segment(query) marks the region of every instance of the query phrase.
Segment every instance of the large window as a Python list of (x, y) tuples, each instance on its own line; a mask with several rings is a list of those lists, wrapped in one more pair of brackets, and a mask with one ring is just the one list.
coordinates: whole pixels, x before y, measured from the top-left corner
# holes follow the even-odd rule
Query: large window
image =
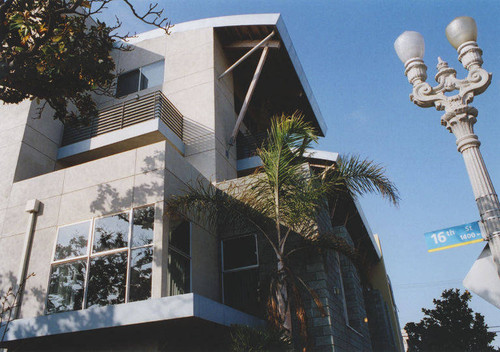
[(51, 270), (46, 313), (52, 313), (82, 309), (83, 307), (100, 306), (143, 300), (151, 298), (151, 278), (152, 270), (154, 206), (146, 206), (128, 211), (62, 227), (59, 228)]
[(222, 240), (223, 293), (224, 303), (239, 310), (252, 314), (258, 314), (259, 309), (258, 302), (258, 259), (257, 240), (254, 234)]
[(120, 97), (152, 87), (160, 85), (163, 83), (164, 71), (164, 60), (162, 60), (119, 75), (117, 82), (116, 96)]
[(169, 281), (169, 295), (177, 295), (191, 292), (191, 223), (186, 220), (178, 218), (170, 218), (169, 245), (168, 269)]

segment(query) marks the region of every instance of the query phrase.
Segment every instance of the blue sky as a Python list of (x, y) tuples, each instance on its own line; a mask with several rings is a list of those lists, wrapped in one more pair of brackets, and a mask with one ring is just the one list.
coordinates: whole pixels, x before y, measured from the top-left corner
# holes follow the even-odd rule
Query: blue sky
[[(387, 268), (393, 284), (402, 327), (409, 321), (418, 321), (422, 318), (421, 307), (432, 307), (432, 299), (438, 297), (444, 288), (463, 287), (461, 282), (484, 246), (480, 243), (434, 253), (427, 253), (423, 234), (429, 231), (479, 220), (479, 216), (461, 155), (456, 150), (454, 137), (440, 125), (441, 113), (432, 108), (422, 109), (408, 101), (411, 87), (404, 75), (404, 68), (393, 50), (393, 41), (405, 30), (415, 30), (423, 34), (426, 42), (425, 60), (428, 67), (428, 82), (434, 84), (435, 66), (439, 55), (457, 70), (459, 79), (467, 74), (458, 61), (456, 52), (447, 41), (444, 32), (446, 26), (454, 17), (466, 15), (474, 17), (478, 24), (478, 42), (483, 51), (484, 67), (493, 73), (493, 82), (486, 92), (475, 99), (474, 105), (479, 111), (476, 133), (482, 143), (481, 149), (494, 184), (500, 189), (500, 165), (498, 161), (500, 122), (497, 103), (500, 96), (500, 84), (496, 78), (500, 71), (500, 28), (498, 20), (500, 13), (500, 1), (423, 1), (258, 0), (195, 0), (169, 1), (159, 1), (173, 24), (208, 17), (238, 14), (280, 12), (282, 16), (329, 129), (317, 148), (344, 153), (355, 153), (382, 163), (390, 176), (400, 189), (402, 200), (398, 209), (377, 197), (364, 197), (361, 202), (373, 232), (380, 234)], [(500, 310), (475, 296), (470, 307), (484, 315), (489, 326), (500, 326)], [(127, 30), (139, 32), (150, 29), (124, 13), (122, 17)]]

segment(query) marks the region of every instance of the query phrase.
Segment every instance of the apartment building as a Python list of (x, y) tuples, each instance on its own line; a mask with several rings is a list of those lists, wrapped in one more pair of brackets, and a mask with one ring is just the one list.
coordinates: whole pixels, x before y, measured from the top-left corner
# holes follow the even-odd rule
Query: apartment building
[[(36, 120), (36, 102), (1, 106), (0, 168), (3, 174), (0, 184), (0, 293), (20, 283), (23, 276), (34, 273), (26, 282), (21, 304), (5, 335), (3, 347), (27, 350), (168, 350), (219, 349), (232, 323), (258, 327), (264, 325), (263, 300), (259, 281), (270, 262), (263, 242), (254, 234), (243, 231), (220, 234), (180, 216), (165, 216), (165, 202), (194, 182), (221, 184), (250, 175), (260, 162), (254, 151), (261, 141), (273, 115), (301, 110), (322, 137), (328, 131), (280, 14), (258, 14), (204, 19), (175, 25), (170, 36), (159, 30), (142, 33), (127, 42), (133, 50), (113, 52), (118, 72), (116, 97), (97, 97), (100, 115), (84, 128), (71, 128), (53, 120), (49, 110)], [(328, 314), (322, 317), (312, 303), (306, 300), (311, 345), (315, 350), (334, 351), (402, 350), (397, 313), (377, 236), (373, 235), (358, 204), (351, 199), (342, 203), (326, 225), (366, 254), (367, 275), (362, 276), (347, 257), (330, 250), (323, 257), (303, 258), (302, 274), (323, 300)], [(310, 168), (335, 162), (337, 154), (317, 151), (310, 154)]]

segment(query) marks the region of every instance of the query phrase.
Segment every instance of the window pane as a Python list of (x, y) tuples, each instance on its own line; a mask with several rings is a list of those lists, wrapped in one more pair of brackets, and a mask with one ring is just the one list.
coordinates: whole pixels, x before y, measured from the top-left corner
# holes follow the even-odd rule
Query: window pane
[(118, 76), (117, 85), (117, 89), (116, 96), (118, 97), (133, 93), (138, 91), (139, 85), (139, 68), (130, 72), (125, 73)]
[(148, 247), (137, 249), (131, 251), (131, 259), (129, 291), (129, 302), (134, 301), (145, 300), (151, 298), (151, 285), (152, 263), (152, 255), (153, 251), (152, 247)]
[(99, 252), (107, 250), (125, 247), (128, 245), (129, 221), (129, 213), (123, 213), (115, 215), (101, 218), (95, 220), (94, 238), (93, 247), (93, 252)]
[(134, 209), (133, 214), (133, 220), (132, 243), (132, 247), (144, 246), (152, 243), (153, 239), (154, 210), (154, 206), (149, 206), (141, 208)]
[(190, 254), (190, 222), (185, 220), (170, 220), (170, 228), (169, 245), (170, 245), (189, 256)]
[(141, 67), (141, 75), (140, 90), (160, 85), (163, 83), (164, 71), (164, 61), (161, 61)]
[(86, 272), (86, 260), (79, 260), (74, 262), (56, 265), (52, 266), (50, 281), (48, 292), (47, 313), (54, 313), (81, 309), (82, 305), (84, 290), (84, 280)]
[(191, 292), (190, 291), (190, 260), (177, 252), (170, 250), (169, 255), (168, 269), (170, 280), (170, 295), (177, 295)]
[(234, 269), (239, 268), (257, 265), (257, 260), (256, 239), (254, 235), (250, 235), (232, 239), (224, 240), (223, 243), (223, 250), (224, 270)]
[(125, 303), (126, 272), (127, 268), (127, 251), (120, 253), (92, 258), (90, 262), (90, 267), (87, 297), (87, 308), (95, 305), (102, 306), (112, 304)]
[(90, 227), (90, 221), (67, 226), (59, 228), (54, 258), (54, 260), (59, 260), (74, 257), (85, 255), (87, 254), (87, 246)]
[(258, 302), (258, 271), (256, 267), (255, 269), (244, 270), (235, 272), (224, 273), (224, 303), (234, 308), (250, 314), (258, 314), (259, 305)]

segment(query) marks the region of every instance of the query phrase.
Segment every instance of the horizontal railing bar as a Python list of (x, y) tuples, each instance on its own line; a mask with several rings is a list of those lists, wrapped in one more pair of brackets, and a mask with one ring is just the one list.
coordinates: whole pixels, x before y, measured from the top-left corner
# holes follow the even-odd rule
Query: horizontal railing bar
[(100, 110), (98, 116), (91, 120), (89, 126), (83, 126), (78, 128), (70, 126), (65, 127), (62, 144), (66, 145), (78, 142), (99, 135), (117, 130), (152, 119), (159, 118), (182, 140), (183, 136), (183, 116), (177, 108), (159, 91), (142, 96), (138, 99), (135, 98), (107, 108)]

